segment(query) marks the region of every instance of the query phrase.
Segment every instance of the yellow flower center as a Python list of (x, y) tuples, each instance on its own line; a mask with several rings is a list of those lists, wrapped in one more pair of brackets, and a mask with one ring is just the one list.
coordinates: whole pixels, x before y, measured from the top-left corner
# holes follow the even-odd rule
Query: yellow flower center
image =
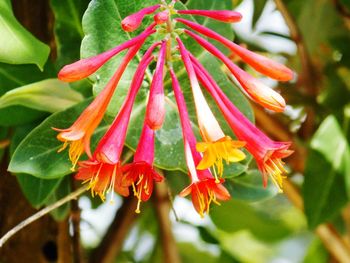
[(197, 143), (196, 147), (198, 152), (203, 152), (203, 158), (199, 164), (198, 163), (197, 169), (202, 170), (206, 169), (213, 166), (214, 171), (214, 175), (216, 179), (216, 183), (219, 183), (219, 176), (221, 179), (224, 170), (223, 165), (223, 160), (225, 160), (227, 164), (231, 162), (239, 162), (245, 158), (245, 154), (240, 150), (238, 148), (245, 146), (245, 142), (232, 140), (229, 136), (226, 136), (214, 142), (203, 142)]

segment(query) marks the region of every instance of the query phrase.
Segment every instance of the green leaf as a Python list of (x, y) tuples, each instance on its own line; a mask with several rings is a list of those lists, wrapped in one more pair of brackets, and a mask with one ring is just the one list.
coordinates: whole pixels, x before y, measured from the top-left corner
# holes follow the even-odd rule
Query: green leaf
[(51, 112), (55, 112), (63, 110), (83, 100), (83, 96), (79, 93), (71, 89), (67, 83), (62, 82), (57, 79), (48, 79), (42, 81), (23, 86), (12, 90), (4, 94), (0, 99), (0, 108), (3, 108), (15, 105), (21, 105), (30, 108), (42, 111)]
[[(24, 195), (32, 206), (36, 208), (40, 208), (45, 202), (48, 197), (55, 189), (59, 185), (60, 179), (47, 180), (34, 177), (28, 174), (16, 174), (17, 181)], [(35, 124), (29, 124), (31, 125), (20, 126), (15, 129), (11, 139), (10, 154), (12, 155), (17, 147), (23, 139), (35, 126)]]
[[(64, 178), (63, 179), (57, 188), (48, 198), (45, 203), (46, 206), (48, 206), (67, 196), (67, 195), (71, 193), (71, 184), (70, 179), (72, 179), (68, 176)], [(67, 216), (70, 210), (70, 202), (68, 202), (57, 208), (50, 213), (56, 221), (60, 221), (64, 220)]]
[(55, 21), (54, 28), (55, 38), (57, 46), (57, 58), (59, 66), (71, 63), (74, 61), (79, 59), (80, 55), (80, 46), (82, 39), (84, 35), (81, 22), (83, 14), (89, 4), (90, 0), (51, 0), (50, 2), (52, 10), (55, 16)]
[(289, 234), (291, 230), (287, 227), (283, 221), (272, 218), (266, 214), (256, 210), (251, 206), (246, 203), (240, 201), (234, 200), (229, 200), (231, 201), (221, 203), (221, 206), (214, 206), (210, 212), (210, 216), (216, 226), (220, 229), (227, 232), (232, 233), (240, 230), (249, 229), (257, 238), (268, 241), (275, 241), (280, 239), (284, 237)]
[[(8, 64), (0, 63), (0, 96), (13, 89), (18, 87), (45, 79), (53, 77), (55, 74), (52, 63), (46, 63), (44, 72), (42, 72), (34, 65), (12, 65)], [(0, 126), (4, 126), (6, 127), (26, 124), (38, 119), (43, 118), (46, 114), (42, 112), (21, 106), (11, 106), (11, 107), (0, 109)]]
[(267, 0), (260, 0), (258, 1), (254, 1), (253, 8), (254, 6), (254, 9), (252, 21), (252, 28), (255, 28), (257, 23), (261, 16), (263, 12), (267, 2)]
[(304, 258), (303, 263), (325, 263), (329, 262), (329, 256), (327, 251), (320, 240), (316, 238), (317, 239), (314, 239), (310, 245)]
[[(143, 7), (158, 3), (158, 1), (151, 0), (134, 2), (126, 0), (93, 0), (84, 15), (83, 22), (83, 28), (86, 35), (83, 40), (81, 49), (82, 57), (93, 56), (124, 42), (138, 33), (129, 34), (123, 31), (120, 26), (121, 19)], [(186, 172), (186, 167), (183, 150), (182, 134), (176, 106), (171, 87), (170, 76), (165, 76), (165, 91), (168, 99), (166, 119), (162, 129), (156, 132), (156, 146), (155, 165), (161, 168), (169, 170), (180, 169)], [(253, 115), (248, 103), (242, 94), (229, 81), (220, 68), (221, 64), (196, 44), (188, 39), (184, 39), (185, 46), (194, 53), (208, 69), (221, 87), (229, 97), (242, 111), (245, 115), (252, 119)], [(144, 117), (150, 79), (146, 78), (147, 83), (140, 91), (137, 97), (130, 122), (126, 144), (132, 149), (136, 148), (141, 130)], [(126, 96), (137, 62), (133, 61), (129, 66), (119, 84), (107, 113), (112, 116), (116, 115)], [(188, 83), (186, 72), (181, 62), (174, 64), (175, 70), (186, 98), (190, 114), (195, 132), (199, 135), (192, 96)], [(95, 94), (100, 92), (112, 75), (120, 63), (122, 56), (118, 55), (101, 68), (91, 79), (95, 82), (94, 87)], [(198, 18), (198, 21), (229, 38), (233, 38), (232, 28), (227, 24), (219, 23), (210, 19)], [(233, 137), (232, 132), (226, 124), (218, 109), (212, 99), (206, 94), (210, 104), (225, 132)], [(211, 9), (224, 9), (228, 6), (232, 6), (230, 1), (211, 1)], [(192, 8), (201, 9), (209, 9), (204, 1), (191, 1), (187, 4)], [(237, 170), (233, 173), (228, 170), (229, 174), (223, 176), (230, 176), (241, 173), (246, 169), (246, 165), (250, 160), (250, 156), (244, 164), (236, 166)], [(187, 8), (178, 2), (177, 9)], [(150, 23), (150, 17), (143, 22), (144, 26)], [(145, 46), (146, 48), (152, 41), (152, 36)], [(140, 55), (135, 60), (140, 60)], [(144, 27), (137, 32), (142, 31)]]
[(36, 208), (40, 208), (45, 203), (48, 198), (58, 186), (63, 179), (53, 179), (51, 180), (41, 179), (28, 174), (18, 174), (16, 176), (19, 184), (23, 193), (31, 205)]
[(263, 186), (262, 177), (261, 173), (257, 170), (253, 170), (234, 178), (230, 180), (226, 180), (225, 185), (234, 199), (252, 202), (259, 201), (274, 197), (278, 192), (276, 187), (270, 182), (266, 188)]
[(346, 189), (344, 180), (347, 180), (347, 187), (349, 190), (349, 164), (350, 160), (349, 156), (349, 146), (336, 120), (333, 116), (329, 116), (323, 122), (313, 137), (311, 143), (311, 149), (307, 160), (305, 172), (305, 180), (303, 189), (305, 212), (310, 228), (314, 228), (321, 223), (333, 219), (339, 212), (342, 207), (346, 204), (347, 200)]
[(4, 0), (0, 2), (0, 33), (2, 40), (0, 47), (0, 62), (3, 62), (13, 64), (35, 64), (41, 69), (42, 69), (48, 57), (50, 50), (48, 46), (38, 40), (21, 25), (16, 19), (13, 13), (10, 0)]
[(55, 132), (51, 127), (64, 128), (69, 127), (89, 102), (85, 101), (64, 111), (53, 114), (32, 131), (20, 144), (15, 151), (12, 158), (8, 170), (13, 173), (23, 173), (30, 174), (37, 177), (45, 179), (50, 179), (59, 178), (70, 173), (71, 164), (68, 158), (67, 151), (61, 153), (57, 153), (58, 149), (62, 146), (62, 143), (56, 139), (57, 132)]

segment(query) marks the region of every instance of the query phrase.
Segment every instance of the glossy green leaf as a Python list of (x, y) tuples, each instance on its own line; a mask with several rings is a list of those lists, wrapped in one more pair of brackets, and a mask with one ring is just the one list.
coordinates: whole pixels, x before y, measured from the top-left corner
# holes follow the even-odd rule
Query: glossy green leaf
[(61, 153), (57, 153), (57, 151), (63, 144), (56, 139), (57, 131), (56, 133), (51, 127), (64, 128), (68, 128), (87, 104), (87, 102), (84, 102), (67, 110), (53, 114), (31, 132), (20, 144), (14, 153), (9, 166), (9, 171), (16, 173), (23, 173), (30, 174), (37, 177), (47, 179), (59, 178), (70, 173), (71, 164), (68, 158), (67, 150)]
[[(8, 64), (0, 63), (0, 96), (13, 89), (28, 84), (40, 81), (40, 80), (50, 78), (54, 76), (54, 72), (53, 67), (51, 63), (46, 63), (44, 72), (42, 72), (34, 65), (12, 65)], [(26, 124), (38, 119), (43, 118), (46, 114), (42, 112), (21, 106), (12, 106), (0, 110), (0, 126), (6, 126), (4, 127)]]
[(18, 174), (16, 177), (23, 193), (31, 205), (36, 208), (40, 208), (46, 201), (53, 192), (58, 186), (63, 179), (55, 179), (49, 180), (45, 179), (41, 179), (28, 174)]
[(266, 188), (263, 186), (262, 177), (261, 173), (257, 170), (253, 170), (236, 177), (225, 181), (225, 185), (234, 199), (251, 202), (258, 201), (274, 197), (278, 192), (276, 187), (271, 181)]
[(80, 47), (81, 41), (84, 35), (82, 28), (81, 20), (84, 13), (90, 1), (91, 0), (51, 0), (50, 2), (52, 10), (55, 16), (55, 21), (54, 28), (55, 38), (57, 46), (57, 58), (59, 66), (71, 63), (79, 59), (80, 55)]
[[(121, 19), (141, 8), (159, 2), (151, 0), (133, 3), (126, 0), (115, 1), (111, 0), (104, 1), (100, 0), (93, 0), (85, 13), (83, 21), (83, 28), (86, 35), (82, 44), (82, 57), (88, 57), (103, 52), (135, 36), (137, 33), (130, 34), (123, 31), (120, 26)], [(184, 158), (181, 128), (175, 103), (171, 89), (170, 77), (166, 75), (165, 80), (165, 88), (168, 99), (166, 119), (162, 129), (156, 132), (156, 150), (155, 163), (158, 167), (169, 170), (180, 169), (185, 171), (186, 167)], [(221, 70), (218, 62), (192, 41), (184, 39), (186, 47), (201, 60), (233, 102), (251, 119), (253, 114), (245, 98), (229, 81)], [(150, 80), (147, 76), (145, 86), (138, 95), (130, 122), (126, 143), (130, 148), (135, 149), (137, 145), (143, 122)], [(119, 84), (108, 111), (108, 115), (115, 116), (125, 97), (131, 81), (137, 62), (133, 61), (129, 66)], [(99, 93), (114, 72), (121, 60), (122, 56), (118, 55), (100, 69), (92, 78), (95, 82), (94, 91)], [(192, 119), (195, 132), (199, 135), (196, 123), (194, 106), (184, 66), (179, 62), (174, 65), (187, 101), (190, 115)], [(231, 39), (233, 35), (230, 25), (221, 23), (210, 19), (198, 18), (198, 21)], [(209, 102), (227, 134), (232, 134), (211, 98)], [(224, 9), (232, 6), (230, 1), (214, 1), (210, 3), (212, 9)], [(208, 9), (204, 1), (191, 1), (187, 4), (192, 8), (201, 9)], [(243, 173), (247, 164), (237, 164), (234, 172), (230, 172), (224, 176)], [(187, 8), (180, 3), (177, 3), (177, 8)], [(143, 24), (146, 25), (150, 23), (150, 19), (146, 19)], [(251, 160), (247, 157), (246, 163)], [(136, 60), (140, 58), (139, 54)], [(149, 45), (148, 41), (145, 45)]]
[(83, 96), (79, 93), (71, 89), (68, 84), (62, 82), (57, 79), (47, 79), (34, 83), (17, 88), (9, 91), (0, 97), (0, 108), (5, 108), (10, 106), (19, 105), (34, 109), (41, 111), (51, 112), (55, 112), (63, 110), (83, 100)]
[[(69, 194), (71, 193), (71, 183), (70, 179), (72, 179), (68, 176), (64, 178), (63, 179), (57, 188), (51, 194), (48, 198), (45, 203), (46, 206), (50, 205), (65, 197)], [(50, 213), (55, 220), (57, 221), (61, 221), (65, 219), (67, 217), (70, 210), (70, 202), (68, 202), (57, 208)]]
[(234, 200), (229, 200), (231, 201), (221, 203), (221, 206), (213, 206), (210, 212), (210, 216), (216, 226), (220, 229), (227, 232), (232, 233), (240, 230), (249, 229), (254, 235), (260, 239), (270, 241), (275, 241), (280, 239), (284, 237), (289, 234), (291, 230), (287, 226), (284, 222), (276, 218), (272, 218), (266, 214), (256, 210), (248, 204), (240, 201)]
[(314, 228), (319, 224), (335, 217), (346, 203), (347, 199), (345, 181), (350, 176), (349, 161), (349, 146), (336, 120), (333, 116), (328, 116), (323, 122), (315, 134), (311, 142), (311, 148), (306, 165), (305, 176), (305, 181), (303, 189), (305, 212), (310, 227)]
[[(48, 180), (35, 177), (29, 174), (25, 174), (16, 174), (17, 181), (24, 195), (32, 206), (36, 208), (40, 208), (45, 202), (48, 197), (57, 187), (62, 179), (61, 178), (57, 179)], [(25, 126), (16, 127), (11, 138), (10, 153), (12, 155), (17, 147), (20, 143), (36, 125), (35, 124), (23, 125)]]
[(18, 22), (13, 13), (11, 4), (10, 0), (2, 0), (0, 3), (0, 33), (2, 40), (0, 47), (0, 62), (3, 62), (13, 64), (36, 64), (42, 70), (50, 51), (49, 47), (38, 40), (30, 33)]

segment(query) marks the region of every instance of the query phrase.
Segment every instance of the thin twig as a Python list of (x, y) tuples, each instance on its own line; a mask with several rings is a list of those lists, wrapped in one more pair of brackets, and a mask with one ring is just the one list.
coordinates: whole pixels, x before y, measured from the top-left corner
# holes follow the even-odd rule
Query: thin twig
[[(315, 230), (315, 232), (319, 237), (327, 249), (333, 256), (337, 260), (342, 263), (346, 263), (350, 262), (350, 248), (349, 246), (336, 231), (332, 225), (328, 224), (320, 224)], [(303, 200), (298, 190), (290, 181), (286, 180), (284, 186), (284, 191), (286, 195), (289, 199), (295, 206), (301, 210), (304, 210)]]
[[(73, 232), (71, 240), (72, 241), (73, 261), (75, 263), (79, 263), (83, 262), (83, 253), (80, 240), (80, 226), (81, 212), (78, 204), (78, 200), (76, 199), (72, 199), (71, 202), (71, 207), (70, 216)], [(71, 181), (71, 186), (74, 191), (76, 190), (76, 187), (74, 178), (72, 176)]]
[(86, 186), (83, 186), (65, 197), (59, 200), (53, 204), (44, 208), (33, 215), (29, 217), (17, 225), (6, 233), (0, 240), (0, 247), (1, 247), (14, 235), (19, 231), (28, 225), (42, 217), (57, 208), (73, 199), (77, 198), (81, 194), (86, 191)]
[(0, 143), (0, 149), (4, 149), (5, 148), (10, 144), (10, 140), (6, 139), (5, 140), (1, 140)]

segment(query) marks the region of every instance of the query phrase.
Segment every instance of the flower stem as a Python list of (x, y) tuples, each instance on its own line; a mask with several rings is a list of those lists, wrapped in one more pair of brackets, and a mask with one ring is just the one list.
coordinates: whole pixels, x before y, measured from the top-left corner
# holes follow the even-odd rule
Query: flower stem
[(50, 205), (39, 211), (33, 215), (24, 220), (6, 233), (5, 235), (1, 237), (0, 242), (0, 248), (14, 235), (28, 225), (42, 217), (57, 208), (73, 199), (77, 198), (80, 195), (86, 191), (86, 186), (83, 186), (65, 197)]

